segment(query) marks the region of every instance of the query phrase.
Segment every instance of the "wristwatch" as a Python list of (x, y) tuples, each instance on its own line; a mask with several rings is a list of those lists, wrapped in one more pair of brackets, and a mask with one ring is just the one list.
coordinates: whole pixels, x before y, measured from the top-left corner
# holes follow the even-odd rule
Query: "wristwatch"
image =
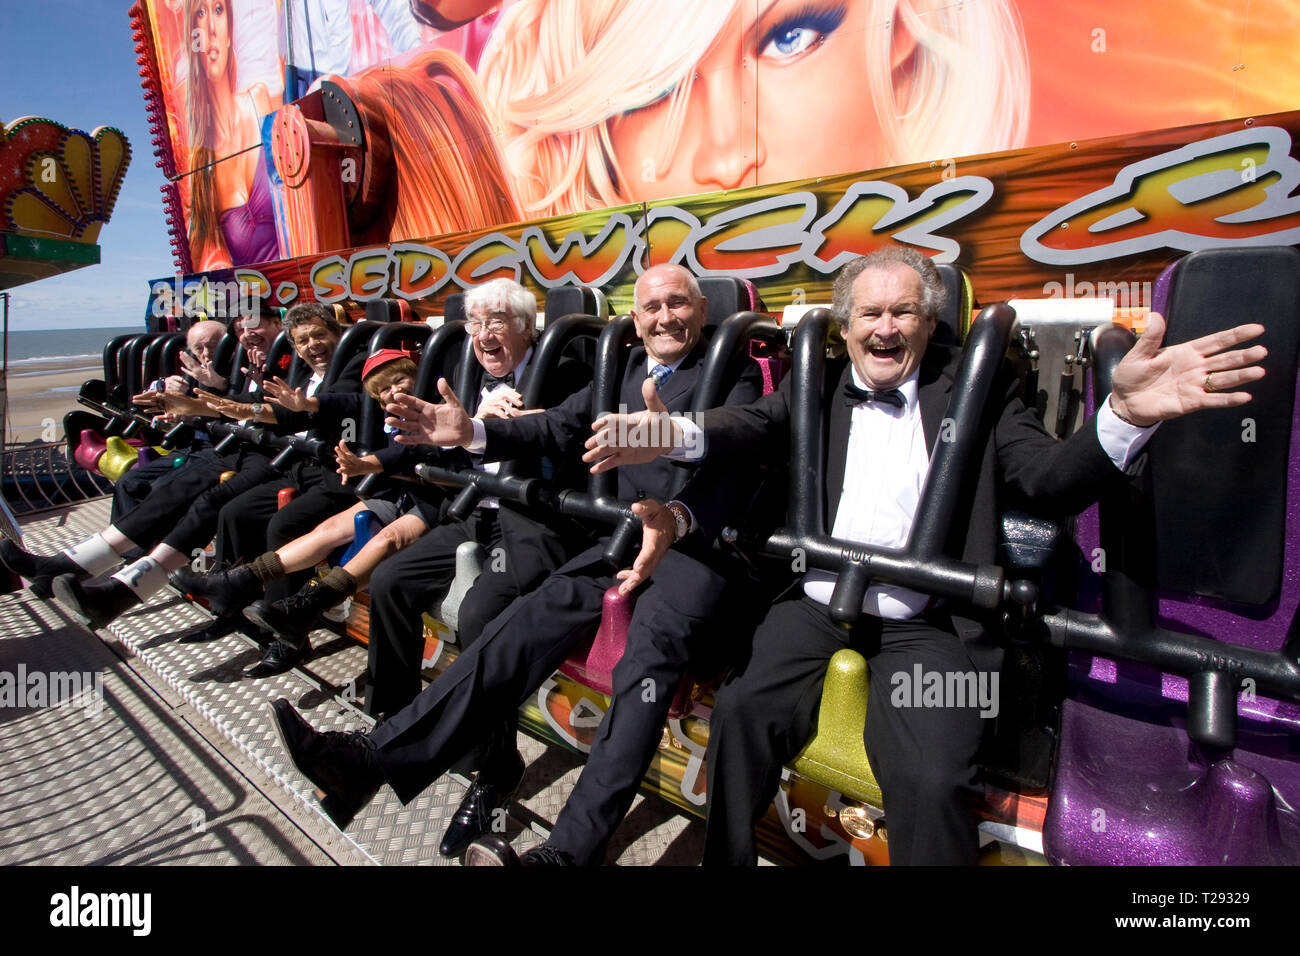
[(253, 420), (257, 418), (265, 407), (264, 403), (255, 402), (250, 405)]
[(678, 501), (671, 501), (664, 506), (673, 515), (675, 522), (675, 534), (674, 543), (681, 540), (689, 533), (691, 524), (691, 517), (686, 507)]

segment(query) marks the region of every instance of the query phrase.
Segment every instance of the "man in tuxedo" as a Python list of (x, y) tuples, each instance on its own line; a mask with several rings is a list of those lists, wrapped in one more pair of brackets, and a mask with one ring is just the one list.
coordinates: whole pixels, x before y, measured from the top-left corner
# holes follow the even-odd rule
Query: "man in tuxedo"
[[(156, 542), (146, 556), (134, 562), (101, 584), (82, 584), (88, 573), (71, 572), (54, 579), (54, 595), (87, 626), (99, 628), (166, 585), (169, 574), (190, 561), (190, 551), (211, 541), (222, 508), (234, 506), (247, 491), (278, 480), (266, 455), (241, 451), (217, 457), (213, 465), (228, 464), (237, 473), (224, 482), (208, 468), (202, 484), (179, 480), (170, 482), (113, 527), (131, 543)], [(231, 417), (275, 424), (282, 413), (261, 398), (294, 405), (297, 412), (312, 401), (325, 382), (341, 331), (332, 309), (312, 302), (291, 308), (284, 321), (297, 352), (312, 372), (304, 387), (293, 389), (277, 378), (267, 379), (253, 403), (207, 394), (191, 401), (182, 396), (165, 394), (157, 397), (170, 409), (180, 400), (206, 403), (209, 413), (217, 412)], [(358, 390), (363, 356), (359, 355), (327, 386), (339, 391)], [(178, 487), (190, 497), (178, 500)], [(157, 513), (165, 505), (173, 506), (163, 514)]]
[[(638, 582), (632, 569), (614, 574), (603, 559), (603, 541), (573, 559), (490, 623), (478, 641), (406, 709), (392, 715), (368, 737), (319, 738), (285, 700), (276, 703), (276, 718), (287, 748), (301, 770), (323, 790), (325, 808), (342, 827), (385, 779), (406, 803), (506, 720), (599, 625), (604, 591), (618, 584), (629, 593)], [(600, 863), (605, 845), (626, 812), (658, 744), (671, 700), (694, 648), (722, 603), (728, 587), (729, 563), (697, 537), (666, 558), (659, 579), (640, 591), (628, 632), (626, 653), (613, 672), (613, 695), (583, 771), (547, 843), (525, 855), (524, 864), (591, 864)], [(632, 351), (621, 387), (621, 401), (634, 410), (644, 407), (647, 392), (672, 410), (689, 410), (706, 350), (701, 337), (707, 312), (695, 278), (680, 266), (664, 265), (645, 271), (635, 286), (634, 324), (644, 347)], [(561, 457), (590, 435), (592, 398), (588, 388), (543, 414), (504, 421), (471, 422), (442, 381), (443, 405), (431, 406), (405, 398), (388, 406), (399, 428), (429, 443), (461, 445), (489, 460), (513, 457), (539, 448)], [(620, 499), (672, 498), (689, 477), (691, 466), (661, 460), (619, 471)], [(489, 827), (492, 811), (506, 801), (522, 773), (522, 763), (512, 751), (510, 765), (498, 770), (482, 766), (472, 820), (464, 820), (460, 843)], [(470, 845), (466, 863), (513, 862), (513, 853), (504, 841), (490, 839)], [(727, 395), (727, 403), (751, 401), (761, 392), (757, 367), (751, 366)]]
[[(757, 860), (752, 828), (776, 794), (781, 767), (796, 755), (812, 732), (827, 664), (834, 651), (851, 646), (869, 659), (871, 684), (865, 733), (867, 753), (884, 795), (892, 863), (974, 863), (978, 846), (971, 804), (976, 797), (974, 757), (982, 735), (979, 706), (895, 707), (895, 675), (922, 672), (967, 674), (996, 669), (995, 620), (957, 602), (941, 602), (898, 586), (875, 582), (863, 598), (862, 617), (849, 629), (832, 622), (827, 612), (836, 575), (810, 570), (797, 589), (775, 604), (755, 633), (751, 652), (720, 691), (710, 723), (708, 758), (708, 825), (704, 863), (751, 864)], [(884, 547), (905, 546), (950, 394), (960, 350), (929, 345), (943, 301), (943, 286), (930, 260), (911, 249), (889, 247), (846, 265), (834, 282), (833, 305), (850, 357), (840, 376), (828, 375), (825, 405), (830, 415), (825, 489), (833, 537)], [(1200, 408), (1241, 404), (1249, 395), (1227, 391), (1262, 376), (1263, 347), (1224, 351), (1261, 333), (1260, 326), (1247, 326), (1162, 350), (1163, 320), (1152, 315), (1147, 333), (1114, 372), (1114, 390), (1098, 415), (1064, 443), (1051, 438), (1015, 395), (1014, 378), (1007, 373), (993, 389), (986, 430), (949, 538), (954, 554), (971, 563), (994, 563), (999, 506), (1013, 499), (1040, 513), (1074, 513), (1095, 499), (1107, 482), (1120, 481), (1158, 422)], [(704, 450), (699, 484), (758, 452), (783, 457), (789, 444), (790, 377), (779, 390), (751, 406), (718, 410), (662, 430), (675, 438), (660, 449), (619, 449), (612, 444), (616, 427), (593, 437), (587, 457), (601, 469), (643, 460), (676, 444)], [(707, 500), (688, 487), (680, 500), (707, 535), (721, 527)], [(637, 560), (649, 574), (674, 534), (662, 519)]]

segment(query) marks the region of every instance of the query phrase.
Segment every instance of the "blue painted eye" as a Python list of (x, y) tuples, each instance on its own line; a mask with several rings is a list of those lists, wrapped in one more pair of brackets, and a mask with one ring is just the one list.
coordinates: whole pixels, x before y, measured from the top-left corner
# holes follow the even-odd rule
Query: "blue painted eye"
[(788, 60), (800, 56), (821, 43), (840, 26), (846, 16), (846, 8), (842, 5), (821, 10), (808, 5), (794, 15), (783, 19), (766, 32), (758, 46), (760, 57), (781, 60)]
[(801, 27), (795, 27), (772, 39), (761, 52), (761, 56), (772, 56), (791, 57), (804, 52), (821, 39), (822, 35), (816, 31)]

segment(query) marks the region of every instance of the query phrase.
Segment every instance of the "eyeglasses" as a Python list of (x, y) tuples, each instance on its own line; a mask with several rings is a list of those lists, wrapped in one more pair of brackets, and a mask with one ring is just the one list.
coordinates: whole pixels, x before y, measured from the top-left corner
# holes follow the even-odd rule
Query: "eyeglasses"
[(492, 334), (500, 334), (506, 331), (509, 325), (508, 320), (500, 318), (494, 318), (487, 320), (472, 319), (466, 322), (466, 329), (469, 335), (473, 336), (477, 335), (485, 330)]

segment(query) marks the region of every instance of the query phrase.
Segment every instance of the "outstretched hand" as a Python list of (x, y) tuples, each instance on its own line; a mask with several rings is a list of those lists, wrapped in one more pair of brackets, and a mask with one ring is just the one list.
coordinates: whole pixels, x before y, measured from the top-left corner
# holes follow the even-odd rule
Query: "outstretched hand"
[(1258, 337), (1266, 330), (1260, 324), (1245, 324), (1180, 344), (1161, 348), (1167, 325), (1162, 316), (1154, 312), (1149, 315), (1146, 331), (1115, 369), (1112, 380), (1111, 407), (1119, 416), (1133, 424), (1144, 427), (1202, 409), (1238, 406), (1251, 401), (1250, 393), (1231, 390), (1262, 378), (1266, 372), (1259, 364), (1268, 354), (1263, 345), (1234, 350), (1237, 345)]
[(306, 394), (305, 388), (293, 388), (280, 378), (274, 376), (263, 382), (263, 393), (270, 400), (292, 412), (312, 411), (311, 401)]
[(211, 361), (203, 362), (183, 350), (180, 354), (180, 362), (187, 374), (199, 384), (212, 388), (224, 388), (227, 383), (226, 379), (212, 368)]
[(591, 474), (599, 474), (624, 465), (645, 464), (671, 452), (684, 441), (680, 426), (673, 422), (668, 410), (659, 397), (654, 381), (647, 377), (641, 389), (647, 409), (641, 412), (626, 414), (608, 414), (600, 417), (592, 423), (593, 435), (584, 445), (588, 450), (583, 456), (584, 461), (592, 464)]
[(620, 581), (619, 590), (621, 594), (627, 595), (652, 577), (659, 564), (675, 542), (676, 523), (673, 515), (665, 506), (653, 499), (644, 499), (633, 504), (630, 509), (641, 519), (643, 528), (641, 548), (630, 569), (619, 570), (615, 577)]
[(345, 480), (360, 475), (380, 472), (383, 468), (375, 455), (358, 456), (349, 449), (344, 441), (340, 440), (336, 448), (337, 473)]
[(191, 396), (179, 393), (146, 391), (132, 397), (132, 403), (152, 414), (161, 414), (169, 421), (175, 421), (185, 417), (194, 416), (209, 417), (213, 414), (204, 398)]
[(468, 446), (474, 437), (470, 418), (444, 377), (438, 381), (438, 389), (444, 400), (441, 404), (432, 403), (404, 393), (393, 394), (384, 410), (389, 414), (384, 423), (399, 431), (394, 440), (402, 445), (429, 444), (441, 446)]

